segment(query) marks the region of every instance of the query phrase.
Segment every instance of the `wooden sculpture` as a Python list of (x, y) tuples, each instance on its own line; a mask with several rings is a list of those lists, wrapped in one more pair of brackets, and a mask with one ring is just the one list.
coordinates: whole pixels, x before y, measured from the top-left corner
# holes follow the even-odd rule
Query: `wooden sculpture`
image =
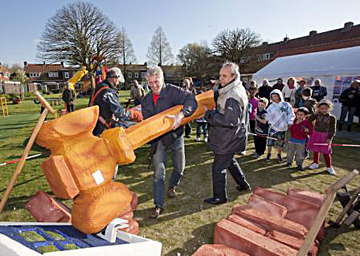
[[(104, 131), (100, 138), (93, 136), (92, 132), (98, 119), (99, 111), (98, 106), (79, 110), (46, 123), (42, 127), (36, 140), (38, 144), (51, 150), (51, 155), (41, 166), (55, 196), (65, 199), (74, 199), (74, 204), (72, 210), (72, 223), (74, 227), (85, 233), (95, 233), (101, 230), (116, 217), (120, 217), (129, 212), (129, 208), (133, 207), (134, 195), (125, 184), (112, 181), (116, 164), (128, 164), (134, 162), (135, 158), (134, 150), (148, 142), (170, 131), (174, 120), (170, 116), (175, 115), (180, 112), (183, 106), (176, 106), (126, 129), (118, 127)], [(206, 110), (214, 108), (215, 104), (212, 90), (197, 96), (198, 108), (192, 116), (183, 120), (182, 125), (202, 116)]]

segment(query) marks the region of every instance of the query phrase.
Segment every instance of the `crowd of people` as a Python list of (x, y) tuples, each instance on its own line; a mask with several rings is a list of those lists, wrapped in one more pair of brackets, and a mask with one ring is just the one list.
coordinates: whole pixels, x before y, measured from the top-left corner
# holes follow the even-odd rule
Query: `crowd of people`
[[(319, 168), (319, 154), (323, 154), (327, 170), (331, 175), (335, 175), (331, 160), (331, 144), (336, 132), (337, 124), (335, 116), (330, 113), (333, 105), (331, 101), (326, 99), (327, 93), (326, 87), (322, 86), (320, 79), (316, 79), (313, 86), (307, 86), (305, 80), (296, 81), (294, 77), (289, 78), (285, 85), (280, 77), (272, 87), (267, 79), (263, 80), (262, 86), (258, 88), (256, 81), (251, 81), (250, 86), (246, 89), (240, 79), (239, 67), (236, 63), (227, 62), (222, 65), (219, 74), (219, 80), (209, 87), (204, 87), (196, 92), (191, 78), (185, 78), (181, 87), (165, 83), (161, 67), (150, 67), (146, 74), (147, 83), (150, 90), (146, 93), (142, 86), (134, 82), (131, 92), (135, 104), (141, 104), (142, 115), (145, 119), (157, 114), (177, 105), (183, 105), (181, 112), (173, 117), (173, 130), (151, 142), (151, 151), (154, 168), (153, 191), (155, 208), (149, 217), (157, 219), (164, 210), (166, 190), (169, 198), (174, 198), (177, 194), (176, 190), (184, 173), (186, 160), (183, 133), (190, 138), (191, 125), (180, 126), (182, 119), (192, 115), (197, 107), (195, 95), (209, 89), (214, 90), (215, 109), (208, 109), (203, 117), (196, 120), (196, 141), (201, 141), (201, 134), (214, 154), (214, 160), (212, 166), (212, 197), (204, 199), (204, 203), (215, 204), (227, 203), (227, 169), (235, 181), (237, 190), (243, 191), (252, 189), (234, 155), (243, 154), (247, 147), (249, 131), (254, 138), (255, 150), (255, 157), (259, 158), (266, 153), (265, 161), (271, 161), (273, 148), (277, 149), (276, 158), (278, 162), (283, 163), (282, 152), (287, 144), (286, 166), (291, 167), (295, 158), (296, 165), (298, 170), (303, 170), (303, 160), (309, 156), (309, 151), (313, 151), (313, 163), (309, 166), (310, 170)], [(90, 105), (98, 105), (100, 109), (100, 114), (98, 122), (94, 131), (94, 135), (99, 136), (104, 130), (114, 126), (111, 122), (114, 116), (121, 120), (132, 120), (132, 113), (121, 106), (117, 100), (116, 87), (124, 80), (119, 68), (113, 68), (108, 71), (106, 80), (98, 84), (90, 100)], [(355, 80), (350, 87), (341, 94), (340, 99), (343, 105), (338, 129), (341, 130), (348, 113), (348, 131), (351, 131), (351, 126), (357, 105), (360, 99), (359, 80)], [(173, 166), (173, 170), (169, 180), (167, 190), (165, 185), (167, 154), (170, 149)]]

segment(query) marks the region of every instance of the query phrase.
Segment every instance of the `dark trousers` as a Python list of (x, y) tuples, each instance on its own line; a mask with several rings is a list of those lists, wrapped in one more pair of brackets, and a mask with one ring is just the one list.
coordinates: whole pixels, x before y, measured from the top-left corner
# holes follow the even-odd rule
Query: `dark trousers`
[(227, 180), (227, 169), (229, 170), (231, 175), (235, 181), (237, 185), (244, 186), (248, 185), (247, 180), (246, 182), (245, 176), (240, 167), (233, 154), (223, 155), (219, 155), (215, 154), (214, 163), (213, 161), (212, 170), (213, 196), (222, 200), (228, 199), (227, 198), (226, 186)]
[(255, 133), (255, 127), (256, 123), (255, 120), (250, 120), (250, 129), (251, 133)]
[(189, 137), (191, 133), (191, 125), (192, 124), (188, 123), (186, 124), (185, 125), (185, 137)]
[(66, 104), (66, 106), (68, 113), (73, 112), (75, 109), (74, 104)]
[(354, 116), (356, 111), (356, 107), (351, 107), (342, 105), (340, 118), (340, 122), (338, 123), (342, 124), (345, 123), (346, 116), (348, 116), (347, 123), (348, 125), (352, 125)]
[(266, 142), (267, 138), (265, 137), (254, 136), (254, 138), (255, 150), (258, 155), (263, 155), (266, 149)]

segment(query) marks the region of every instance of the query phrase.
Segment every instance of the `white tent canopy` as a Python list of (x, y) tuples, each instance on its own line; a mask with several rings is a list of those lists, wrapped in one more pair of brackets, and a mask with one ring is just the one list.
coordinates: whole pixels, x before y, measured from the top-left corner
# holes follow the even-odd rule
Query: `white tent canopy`
[[(284, 57), (279, 57), (254, 74), (253, 79), (261, 86), (264, 78), (274, 81), (278, 78), (282, 78), (285, 83), (288, 77), (300, 77), (313, 82), (316, 78), (320, 78), (323, 86), (327, 87), (327, 97), (334, 102), (334, 107), (333, 112), (338, 118), (340, 114), (341, 105), (338, 101), (337, 96), (351, 83), (343, 83), (336, 88), (335, 89), (336, 78), (340, 77), (353, 79), (360, 76), (360, 46), (348, 48), (297, 55)], [(337, 94), (333, 95), (335, 90)], [(346, 79), (340, 80), (345, 82)]]
[(360, 73), (360, 46), (354, 47), (335, 50), (318, 52), (298, 55), (283, 57), (279, 57), (253, 75), (254, 79), (260, 82), (263, 78), (267, 78), (270, 80), (282, 77), (290, 77), (294, 76), (296, 77), (341, 76), (358, 76)]

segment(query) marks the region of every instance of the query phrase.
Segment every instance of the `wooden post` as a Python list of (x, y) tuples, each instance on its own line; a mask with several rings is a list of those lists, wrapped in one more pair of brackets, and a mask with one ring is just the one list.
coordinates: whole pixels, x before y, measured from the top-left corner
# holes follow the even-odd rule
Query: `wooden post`
[(301, 247), (299, 251), (298, 256), (306, 256), (314, 241), (320, 229), (322, 224), (326, 217), (330, 209), (336, 194), (337, 190), (338, 190), (352, 180), (355, 176), (359, 174), (358, 170), (354, 170), (348, 174), (344, 177), (339, 180), (334, 184), (327, 189), (325, 193), (326, 195), (325, 199), (314, 221), (314, 222), (305, 238), (304, 242)]
[(41, 114), (39, 120), (36, 125), (33, 131), (25, 149), (20, 160), (18, 164), (11, 180), (2, 198), (0, 205), (0, 213), (2, 213), (4, 207), (14, 186), (17, 179), (24, 165), (29, 152), (31, 149), (39, 131), (48, 113), (48, 112), (55, 113), (55, 112), (42, 96), (37, 92), (35, 94), (38, 98), (40, 102), (44, 105), (45, 109), (44, 110)]

